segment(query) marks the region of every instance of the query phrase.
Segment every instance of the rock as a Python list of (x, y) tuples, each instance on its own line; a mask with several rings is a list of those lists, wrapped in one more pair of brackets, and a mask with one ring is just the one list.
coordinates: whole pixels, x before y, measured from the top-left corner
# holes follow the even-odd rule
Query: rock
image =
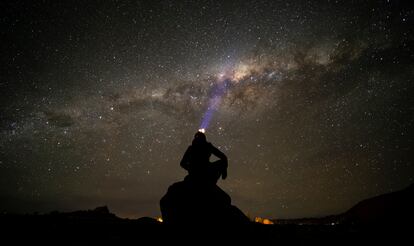
[(103, 206), (99, 207), (96, 207), (93, 211), (94, 213), (99, 214), (110, 214), (110, 212), (107, 206)]
[(191, 180), (188, 175), (183, 181), (175, 183), (169, 187), (167, 192), (160, 202), (161, 211), (164, 223), (169, 224), (239, 224), (250, 223), (249, 219), (236, 207), (232, 205), (230, 196), (215, 184), (207, 184), (195, 180)]

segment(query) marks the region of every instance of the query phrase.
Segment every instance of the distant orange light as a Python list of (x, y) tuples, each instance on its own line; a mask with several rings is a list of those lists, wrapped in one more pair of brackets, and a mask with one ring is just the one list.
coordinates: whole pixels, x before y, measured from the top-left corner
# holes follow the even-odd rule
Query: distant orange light
[(255, 217), (255, 220), (254, 221), (258, 223), (269, 225), (274, 224), (274, 222), (268, 219), (259, 217)]
[(267, 219), (264, 219), (263, 222), (263, 224), (274, 224), (271, 220)]
[(157, 217), (156, 220), (161, 223), (163, 222), (163, 219), (161, 217)]

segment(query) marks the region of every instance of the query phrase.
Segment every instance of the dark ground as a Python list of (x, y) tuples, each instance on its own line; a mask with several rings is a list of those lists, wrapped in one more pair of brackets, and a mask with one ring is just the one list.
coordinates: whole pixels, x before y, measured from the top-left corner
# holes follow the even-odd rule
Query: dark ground
[(412, 241), (413, 226), (400, 224), (396, 225), (366, 225), (362, 226), (350, 225), (266, 225), (254, 223), (242, 226), (231, 226), (209, 225), (198, 223), (187, 226), (179, 226), (164, 225), (151, 218), (143, 218), (136, 220), (120, 219), (112, 215), (92, 216), (81, 216), (57, 214), (48, 215), (1, 215), (2, 239), (13, 244), (22, 243), (38, 244), (71, 245), (109, 244), (117, 245), (122, 244), (139, 244), (146, 242), (174, 245), (181, 244), (221, 243), (247, 243), (256, 245), (264, 243), (274, 245), (284, 243), (303, 244), (315, 244), (346, 245), (363, 243), (369, 245), (386, 242), (396, 245), (407, 240)]
[(161, 223), (152, 218), (145, 217), (138, 219), (122, 219), (111, 213), (106, 206), (92, 210), (61, 213), (55, 212), (40, 215), (36, 214), (24, 215), (1, 213), (0, 218), (0, 231), (1, 245), (42, 245), (46, 244), (57, 245), (93, 245), (102, 244), (121, 245), (125, 244), (132, 245), (149, 244), (180, 245), (184, 244), (199, 245), (211, 244), (270, 245), (293, 244), (306, 245), (310, 244), (349, 245), (412, 245), (414, 230), (413, 224), (414, 218), (414, 184), (403, 190), (371, 198), (360, 202), (343, 214), (329, 216), (322, 218), (310, 218), (290, 220), (276, 220), (274, 225), (265, 225), (257, 223), (240, 224), (236, 223), (230, 224), (216, 221), (208, 223), (199, 219), (193, 222), (180, 225), (176, 225)]

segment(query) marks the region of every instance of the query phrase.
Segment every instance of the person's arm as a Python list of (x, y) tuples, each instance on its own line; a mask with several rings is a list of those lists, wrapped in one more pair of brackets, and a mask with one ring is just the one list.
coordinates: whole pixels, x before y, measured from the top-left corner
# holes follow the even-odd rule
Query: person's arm
[(212, 145), (211, 144), (212, 149), (211, 147), (212, 154), (213, 154), (219, 158), (224, 165), (222, 166), (221, 175), (222, 179), (226, 179), (227, 175), (228, 160), (227, 159), (226, 155), (217, 148)]
[(213, 154), (221, 160), (225, 161), (227, 164), (228, 159), (227, 161), (227, 156), (217, 148), (211, 144), (211, 153)]
[(190, 165), (190, 161), (189, 159), (191, 146), (189, 146), (186, 151), (180, 163), (180, 166), (186, 170), (188, 171), (189, 165)]

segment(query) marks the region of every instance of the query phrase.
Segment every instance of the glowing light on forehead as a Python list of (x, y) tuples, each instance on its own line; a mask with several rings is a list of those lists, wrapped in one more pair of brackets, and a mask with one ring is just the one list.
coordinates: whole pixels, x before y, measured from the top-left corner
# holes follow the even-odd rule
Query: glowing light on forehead
[(198, 131), (202, 133), (205, 133), (206, 132), (204, 128), (200, 128)]

